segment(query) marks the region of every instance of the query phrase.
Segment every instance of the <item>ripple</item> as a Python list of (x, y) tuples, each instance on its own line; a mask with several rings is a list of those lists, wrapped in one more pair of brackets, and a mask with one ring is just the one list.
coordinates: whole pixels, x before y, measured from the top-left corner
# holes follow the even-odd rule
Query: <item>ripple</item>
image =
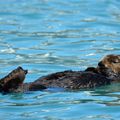
[(1, 53), (7, 53), (5, 54), (12, 53), (16, 53), (16, 51), (14, 49), (10, 48), (8, 49), (6, 49), (0, 50)]
[[(29, 1), (21, 0), (20, 1), (14, 0), (8, 1), (0, 0), (0, 64), (0, 72), (1, 76), (6, 75), (10, 71), (18, 66), (22, 66), (24, 68), (29, 70), (29, 73), (26, 77), (26, 82), (31, 82), (41, 76), (55, 72), (62, 71), (70, 69), (75, 70), (83, 70), (90, 66), (96, 66), (98, 62), (104, 55), (111, 54), (120, 54), (120, 39), (120, 27), (119, 29), (120, 24), (119, 1), (109, 1), (105, 0), (99, 1), (93, 1), (85, 0), (87, 1), (71, 0), (67, 1), (63, 0), (58, 1), (54, 0), (33, 0)], [(90, 90), (76, 91), (66, 91), (58, 89), (48, 89), (44, 91), (29, 92), (21, 94), (12, 94), (4, 95), (0, 94), (0, 113), (1, 119), (22, 120), (30, 119), (51, 120), (93, 120), (119, 120), (120, 100), (120, 86), (117, 84), (103, 87)]]

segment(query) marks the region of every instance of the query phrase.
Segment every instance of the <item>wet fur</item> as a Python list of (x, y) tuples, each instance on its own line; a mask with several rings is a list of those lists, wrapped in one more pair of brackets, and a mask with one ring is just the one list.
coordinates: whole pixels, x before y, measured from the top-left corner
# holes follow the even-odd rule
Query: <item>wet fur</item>
[(26, 73), (27, 75), (27, 70), (23, 70), (22, 67), (18, 67), (18, 68), (9, 73), (8, 75), (1, 79), (0, 80), (0, 92), (13, 92), (17, 89), (18, 89), (19, 86), (22, 85), (25, 78)]
[(50, 87), (61, 87), (67, 89), (73, 89), (92, 88), (110, 84), (113, 82), (119, 82), (120, 80), (120, 74), (119, 76), (120, 70), (120, 56), (118, 55), (107, 55), (99, 62), (97, 67), (96, 68), (92, 67), (87, 68), (85, 71), (71, 71), (71, 70), (59, 72), (47, 75), (39, 78), (33, 82), (29, 83), (23, 83), (26, 73), (27, 75), (27, 70), (25, 70), (20, 67), (14, 70), (5, 77), (0, 80), (0, 91), (3, 92), (18, 92), (42, 90), (47, 88)]

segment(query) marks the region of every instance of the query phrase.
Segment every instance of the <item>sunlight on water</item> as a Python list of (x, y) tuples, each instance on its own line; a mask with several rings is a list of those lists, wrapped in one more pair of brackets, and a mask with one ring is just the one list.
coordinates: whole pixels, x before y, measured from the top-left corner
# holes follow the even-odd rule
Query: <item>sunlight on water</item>
[[(27, 0), (0, 0), (0, 70), (0, 76), (1, 78), (5, 75), (10, 71), (18, 66), (22, 66), (24, 68), (29, 70), (29, 74), (27, 75), (26, 82), (34, 81), (36, 79), (41, 76), (51, 73), (70, 69), (75, 70), (83, 70), (89, 66), (96, 66), (98, 62), (104, 55), (111, 54), (120, 54), (120, 8), (120, 4), (119, 0), (96, 0), (98, 1), (90, 0), (92, 1), (86, 0)], [(61, 90), (50, 90), (34, 92), (29, 92), (21, 94), (14, 94), (4, 95), (0, 94), (0, 119), (3, 120), (61, 120), (119, 120), (120, 102), (120, 84), (108, 86), (92, 90), (78, 91), (73, 91), (69, 92)]]

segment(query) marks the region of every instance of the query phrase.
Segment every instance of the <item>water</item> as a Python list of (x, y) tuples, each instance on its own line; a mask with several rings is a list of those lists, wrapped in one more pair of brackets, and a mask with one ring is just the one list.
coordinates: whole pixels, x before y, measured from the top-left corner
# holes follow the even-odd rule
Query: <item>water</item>
[[(75, 70), (83, 70), (90, 66), (96, 66), (98, 62), (104, 55), (111, 54), (120, 54), (120, 0), (52, 0), (0, 0), (0, 69), (0, 79), (10, 71), (18, 66), (22, 66), (24, 68), (29, 70), (29, 74), (27, 76), (25, 81), (28, 82), (33, 81), (39, 77), (51, 73), (70, 69)], [(120, 116), (120, 84), (112, 85), (90, 90), (78, 91), (65, 92), (60, 90), (53, 90), (32, 92), (21, 94), (14, 94), (4, 95), (0, 94), (0, 120), (69, 120), (119, 120)]]

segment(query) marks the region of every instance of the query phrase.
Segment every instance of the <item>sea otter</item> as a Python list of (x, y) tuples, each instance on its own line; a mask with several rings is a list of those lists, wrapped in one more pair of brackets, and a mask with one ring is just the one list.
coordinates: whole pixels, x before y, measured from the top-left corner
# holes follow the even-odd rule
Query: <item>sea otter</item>
[(71, 70), (60, 72), (55, 73), (44, 76), (39, 78), (33, 82), (27, 83), (23, 83), (23, 82), (25, 78), (26, 73), (27, 75), (27, 70), (25, 70), (21, 67), (18, 67), (18, 68), (9, 73), (9, 74), (0, 80), (0, 92), (6, 93), (17, 92), (34, 91), (41, 90), (45, 89), (49, 87), (61, 87), (67, 89), (76, 89), (87, 88), (91, 88), (100, 86), (110, 84), (110, 80), (105, 77), (104, 76), (93, 72), (85, 71), (71, 71)]
[(27, 70), (25, 70), (21, 67), (18, 67), (18, 68), (14, 70), (5, 77), (0, 80), (0, 92), (7, 92), (5, 93), (13, 92), (17, 92), (32, 91), (41, 90), (45, 89), (49, 87), (61, 87), (67, 89), (73, 89), (73, 90), (77, 89), (88, 88), (92, 88), (110, 84), (114, 81), (115, 81), (119, 82), (120, 80), (119, 74), (120, 70), (120, 55), (107, 55), (99, 62), (97, 67), (96, 68), (92, 67), (87, 68), (85, 71), (75, 71), (69, 70), (55, 73), (44, 76), (39, 78), (33, 82), (27, 83), (23, 83), (26, 73), (27, 75)]

